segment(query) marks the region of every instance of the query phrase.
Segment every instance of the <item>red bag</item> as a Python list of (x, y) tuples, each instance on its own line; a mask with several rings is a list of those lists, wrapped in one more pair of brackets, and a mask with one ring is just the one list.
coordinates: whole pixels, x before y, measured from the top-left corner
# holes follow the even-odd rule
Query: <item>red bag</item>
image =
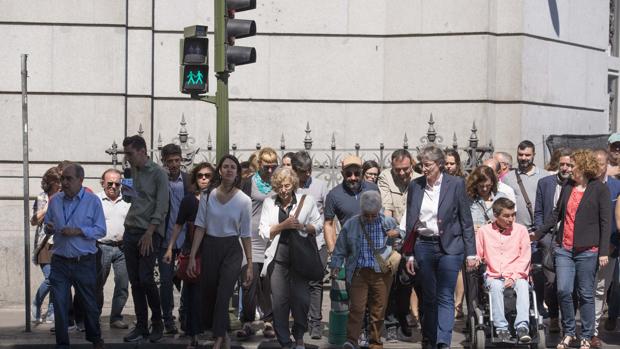
[(176, 277), (179, 279), (189, 283), (195, 283), (199, 281), (201, 270), (201, 260), (200, 256), (195, 256), (195, 277), (191, 277), (187, 275), (187, 268), (189, 263), (190, 257), (189, 253), (180, 253), (177, 258), (177, 266)]

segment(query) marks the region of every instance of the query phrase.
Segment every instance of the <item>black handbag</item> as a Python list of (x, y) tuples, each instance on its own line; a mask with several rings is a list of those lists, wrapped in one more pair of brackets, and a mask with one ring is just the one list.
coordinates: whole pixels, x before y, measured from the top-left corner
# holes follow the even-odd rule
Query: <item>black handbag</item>
[[(290, 266), (296, 275), (309, 281), (318, 281), (322, 280), (325, 274), (325, 269), (321, 261), (315, 236), (308, 235), (304, 237), (296, 231), (291, 231), (288, 237), (289, 255)], [(306, 195), (303, 195), (297, 207), (294, 217), (298, 218), (300, 212), (304, 202)]]

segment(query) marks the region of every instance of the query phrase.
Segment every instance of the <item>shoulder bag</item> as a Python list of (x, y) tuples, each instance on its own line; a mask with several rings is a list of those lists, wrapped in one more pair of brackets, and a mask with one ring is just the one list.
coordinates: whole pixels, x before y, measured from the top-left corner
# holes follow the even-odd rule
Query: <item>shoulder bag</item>
[(401, 257), (400, 253), (392, 249), (389, 255), (382, 255), (374, 246), (369, 234), (366, 229), (366, 228), (360, 216), (359, 221), (365, 237), (370, 247), (374, 257), (378, 264), (382, 273), (391, 272), (393, 276), (397, 272), (400, 263)]
[[(300, 235), (298, 231), (291, 231), (288, 242), (289, 248), (289, 256), (290, 266), (297, 276), (309, 281), (318, 281), (322, 280), (325, 274), (325, 270), (319, 254), (315, 236), (308, 234), (305, 236)], [(293, 217), (298, 218), (304, 203), (306, 196), (304, 193), (301, 198)]]

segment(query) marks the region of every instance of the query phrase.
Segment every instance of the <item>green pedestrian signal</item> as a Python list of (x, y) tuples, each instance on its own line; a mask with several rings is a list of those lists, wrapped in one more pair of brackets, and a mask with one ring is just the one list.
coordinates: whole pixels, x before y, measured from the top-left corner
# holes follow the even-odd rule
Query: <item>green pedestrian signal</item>
[(180, 91), (185, 94), (198, 95), (204, 94), (208, 92), (208, 50), (207, 27), (205, 26), (197, 25), (184, 28), (184, 37), (180, 42)]
[(182, 93), (191, 94), (205, 94), (208, 90), (208, 85), (207, 80), (208, 70), (207, 66), (197, 65), (185, 65), (182, 72), (183, 76)]

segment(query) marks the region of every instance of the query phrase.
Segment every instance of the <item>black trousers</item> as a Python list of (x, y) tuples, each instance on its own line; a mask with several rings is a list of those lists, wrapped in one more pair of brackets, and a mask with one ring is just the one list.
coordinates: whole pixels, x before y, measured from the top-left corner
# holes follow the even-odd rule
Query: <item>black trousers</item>
[(161, 236), (155, 232), (152, 237), (153, 251), (147, 256), (141, 256), (138, 244), (144, 233), (144, 230), (131, 228), (127, 228), (123, 237), (123, 251), (125, 255), (128, 276), (131, 285), (131, 289), (137, 321), (136, 327), (141, 329), (146, 333), (148, 328), (148, 310), (150, 307), (151, 313), (151, 321), (155, 323), (162, 321), (161, 303), (160, 302), (159, 291), (154, 279), (154, 270), (160, 244), (161, 244)]
[[(253, 276), (252, 283), (247, 287), (241, 286), (243, 308), (241, 314), (241, 322), (253, 322), (255, 319), (257, 305), (261, 310), (263, 316), (260, 320), (267, 322), (271, 322), (273, 318), (271, 300), (271, 290), (269, 276), (261, 277), (260, 274), (263, 267), (263, 263), (253, 263)], [(247, 271), (247, 263), (241, 269), (239, 285), (242, 285), (245, 279)]]
[(205, 329), (211, 329), (215, 338), (220, 337), (224, 337), (230, 326), (230, 322), (228, 310), (231, 297), (233, 293), (235, 284), (238, 280), (241, 269), (242, 257), (242, 250), (238, 236), (226, 237), (214, 237), (207, 235), (203, 238), (201, 258), (201, 287), (203, 296), (204, 326)]

